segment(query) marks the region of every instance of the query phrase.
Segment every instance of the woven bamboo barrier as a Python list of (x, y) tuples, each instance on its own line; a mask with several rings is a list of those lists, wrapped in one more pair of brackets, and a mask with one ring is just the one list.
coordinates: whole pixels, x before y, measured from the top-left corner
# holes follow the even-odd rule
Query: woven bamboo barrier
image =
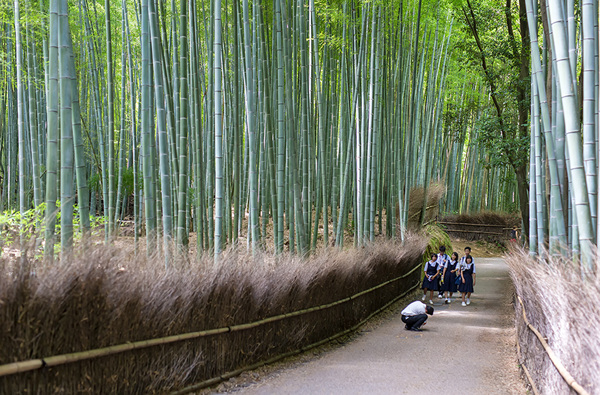
[(517, 340), (517, 356), (520, 363), (520, 366), (523, 370), (526, 376), (534, 395), (540, 395), (539, 391), (538, 391), (534, 381), (528, 369), (524, 363), (522, 362), (523, 360), (521, 352), (520, 343), (518, 339)]
[[(403, 275), (343, 299), (327, 304), (267, 318), (259, 321), (202, 331), (193, 332), (179, 335), (158, 338), (123, 344), (97, 349), (25, 361), (17, 362), (0, 366), (0, 377), (40, 369), (44, 367), (53, 367), (65, 364), (95, 359), (102, 357), (144, 348), (162, 345), (231, 332), (235, 332), (258, 327), (270, 323), (334, 307), (340, 304), (348, 302), (409, 276), (422, 266), (418, 265), (409, 272)], [(337, 334), (324, 341), (326, 342), (341, 335)], [(418, 283), (410, 289), (417, 287)], [(396, 297), (391, 303), (397, 300)]]
[(554, 352), (550, 347), (545, 339), (541, 334), (534, 326), (530, 324), (527, 318), (524, 305), (521, 297), (517, 296), (517, 297), (522, 308), (522, 313), (524, 321), (526, 325), (535, 335), (551, 360), (553, 364), (556, 368), (567, 384), (576, 392), (581, 395), (589, 395), (589, 392), (584, 389), (573, 377), (564, 366), (560, 360)]
[(486, 224), (476, 223), (457, 223), (442, 221), (437, 223), (444, 226), (444, 230), (451, 236), (467, 240), (486, 240), (492, 242), (503, 242), (509, 239), (512, 228), (508, 228), (503, 225)]
[[(251, 367), (284, 357), (349, 331), (376, 311), (418, 284), (420, 263), (424, 244), (421, 240), (413, 242), (411, 247), (375, 246), (351, 252), (331, 251), (307, 260), (280, 264), (248, 263), (250, 258), (239, 253), (224, 257), (223, 265), (215, 268), (211, 261), (206, 270), (190, 269), (154, 273), (154, 269), (140, 272), (140, 263), (126, 263), (115, 255), (87, 253), (87, 262), (100, 262), (69, 268), (50, 268), (52, 273), (39, 272), (33, 277), (10, 271), (15, 277), (0, 277), (0, 317), (8, 318), (0, 321), (0, 393), (162, 393), (176, 391), (201, 382), (215, 382)], [(109, 262), (101, 263), (107, 259), (119, 262), (116, 266)]]
[(445, 216), (438, 221), (438, 224), (443, 225), (448, 234), (455, 237), (467, 240), (486, 240), (490, 242), (498, 242), (502, 243), (510, 238), (512, 228), (516, 226), (520, 233), (520, 219), (504, 213), (482, 212), (469, 214), (453, 215)]
[(534, 393), (547, 394), (569, 393), (588, 394), (600, 393), (600, 338), (597, 334), (600, 329), (600, 273), (586, 270), (567, 257), (560, 256), (530, 257), (528, 252), (514, 248), (507, 259), (516, 291), (515, 304), (515, 313), (517, 333), (517, 348), (520, 364), (532, 387)]

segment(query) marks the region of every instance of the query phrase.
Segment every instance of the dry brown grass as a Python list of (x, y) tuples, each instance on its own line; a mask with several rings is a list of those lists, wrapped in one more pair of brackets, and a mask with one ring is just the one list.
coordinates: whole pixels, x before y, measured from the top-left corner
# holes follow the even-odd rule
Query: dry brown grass
[[(596, 273), (584, 272), (571, 261), (558, 257), (553, 257), (546, 263), (530, 258), (525, 251), (513, 251), (507, 259), (518, 296), (523, 300), (528, 320), (546, 338), (549, 345), (575, 380), (591, 394), (600, 394), (600, 314), (600, 276)], [(520, 304), (515, 302), (518, 336), (521, 347), (522, 360), (532, 375), (536, 386), (542, 394), (565, 394), (570, 393), (569, 387), (559, 374), (535, 336), (524, 323)]]
[(463, 239), (471, 242), (482, 241), (495, 244), (502, 248), (506, 247), (506, 243), (511, 237), (511, 229), (516, 226), (520, 233), (520, 225), (521, 221), (519, 217), (508, 213), (494, 212), (481, 212), (475, 213), (456, 215), (449, 215), (442, 218), (440, 222), (451, 237)]
[[(180, 260), (169, 270), (164, 269), (162, 260), (135, 257), (130, 250), (98, 247), (80, 253), (69, 262), (48, 266), (29, 260), (21, 264), (17, 259), (0, 261), (0, 364), (94, 349), (112, 345), (252, 322), (267, 317), (333, 302), (402, 275), (420, 262), (426, 242), (414, 237), (403, 247), (391, 242), (374, 244), (362, 249), (346, 251), (331, 249), (324, 250), (305, 260), (292, 256), (251, 256), (233, 249), (226, 251), (217, 266), (209, 255), (196, 264)], [(195, 383), (310, 344), (351, 327), (407, 289), (419, 280), (420, 270), (409, 277), (334, 308), (268, 324), (258, 328), (149, 348), (97, 359), (0, 378), (0, 393), (161, 393)]]
[[(425, 219), (424, 223), (427, 224), (433, 221), (438, 216), (439, 210), (439, 204), (440, 200), (446, 192), (446, 186), (440, 183), (434, 183), (427, 188), (427, 205)], [(423, 207), (424, 187), (417, 187), (410, 190), (408, 221), (408, 227), (413, 230), (419, 228), (419, 222)]]

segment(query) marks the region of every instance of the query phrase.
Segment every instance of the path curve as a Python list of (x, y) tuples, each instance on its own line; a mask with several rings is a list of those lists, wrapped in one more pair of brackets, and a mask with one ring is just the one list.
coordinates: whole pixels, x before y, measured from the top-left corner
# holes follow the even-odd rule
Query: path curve
[(508, 274), (508, 269), (502, 258), (476, 258), (477, 282), (470, 306), (462, 307), (459, 300), (454, 299), (450, 305), (445, 305), (438, 299), (434, 300), (435, 313), (424, 327), (423, 333), (406, 331), (400, 317), (401, 307), (380, 325), (370, 331), (365, 331), (357, 339), (305, 363), (295, 363), (290, 366), (272, 371), (254, 383), (245, 382), (228, 390), (246, 394), (456, 394), (526, 394), (525, 385), (520, 378), (515, 351), (514, 311), (512, 305), (513, 286)]

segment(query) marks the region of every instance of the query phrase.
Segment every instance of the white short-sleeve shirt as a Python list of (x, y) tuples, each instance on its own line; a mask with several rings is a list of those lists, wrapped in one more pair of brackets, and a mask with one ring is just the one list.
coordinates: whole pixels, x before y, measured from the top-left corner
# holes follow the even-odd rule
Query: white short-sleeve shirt
[(441, 270), (446, 267), (449, 261), (450, 257), (446, 254), (440, 254), (438, 255), (437, 264), (439, 269)]
[(408, 305), (401, 313), (401, 315), (406, 316), (413, 316), (422, 314), (426, 314), (426, 305), (420, 301), (415, 301)]

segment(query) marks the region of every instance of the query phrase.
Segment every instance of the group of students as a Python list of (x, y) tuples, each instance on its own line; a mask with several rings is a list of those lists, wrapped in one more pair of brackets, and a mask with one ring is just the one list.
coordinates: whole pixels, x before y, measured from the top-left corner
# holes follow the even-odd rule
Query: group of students
[(438, 291), (438, 298), (445, 298), (445, 304), (451, 303), (453, 294), (458, 291), (461, 293), (462, 302), (462, 306), (471, 305), (470, 297), (474, 290), (474, 286), (476, 282), (476, 273), (470, 247), (464, 247), (464, 256), (460, 258), (455, 251), (450, 258), (445, 252), (446, 250), (445, 246), (439, 246), (439, 254), (431, 253), (431, 260), (426, 263), (424, 269), (425, 274), (422, 285), (423, 293), (422, 300), (425, 302), (428, 290), (430, 292), (429, 303), (433, 306), (433, 297), (434, 291)]

